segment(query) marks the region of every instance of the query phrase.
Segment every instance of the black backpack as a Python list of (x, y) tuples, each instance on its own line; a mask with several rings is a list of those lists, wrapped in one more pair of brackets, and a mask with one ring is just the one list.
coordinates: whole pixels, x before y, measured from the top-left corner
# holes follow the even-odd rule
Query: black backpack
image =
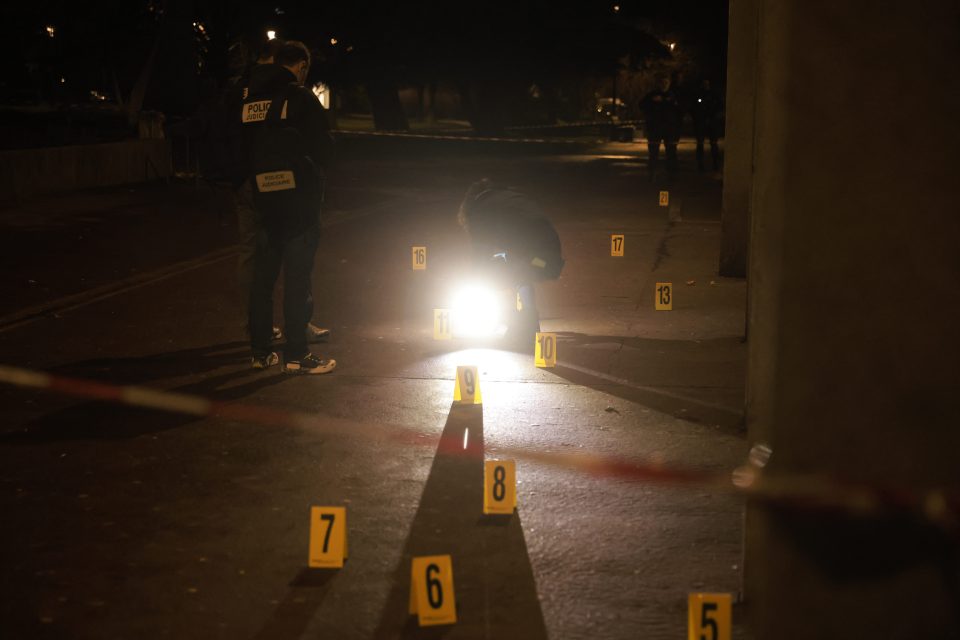
[(249, 164), (253, 201), (266, 227), (296, 232), (318, 218), (323, 199), (323, 180), (322, 173), (306, 152), (306, 147), (301, 132), (286, 117), (292, 94), (299, 87), (291, 84), (272, 97), (265, 100), (250, 98), (244, 101), (242, 119), (245, 127), (254, 127), (249, 139)]

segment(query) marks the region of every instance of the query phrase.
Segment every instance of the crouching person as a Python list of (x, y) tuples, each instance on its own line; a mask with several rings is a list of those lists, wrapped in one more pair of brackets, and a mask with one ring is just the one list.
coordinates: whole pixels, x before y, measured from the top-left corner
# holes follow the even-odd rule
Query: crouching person
[(512, 346), (524, 349), (533, 349), (535, 333), (540, 331), (539, 315), (536, 304), (535, 283), (559, 278), (564, 264), (559, 237), (551, 223), (543, 215), (537, 204), (517, 190), (484, 179), (472, 185), (468, 190), (459, 208), (458, 219), (462, 227), (469, 233), (474, 268), (516, 291), (518, 304), (516, 313), (508, 324), (507, 336)]

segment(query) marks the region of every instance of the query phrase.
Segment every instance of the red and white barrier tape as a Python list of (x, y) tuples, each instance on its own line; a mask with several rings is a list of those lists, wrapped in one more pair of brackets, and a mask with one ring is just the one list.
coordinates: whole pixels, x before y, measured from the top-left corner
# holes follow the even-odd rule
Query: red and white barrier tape
[[(876, 516), (894, 513), (913, 515), (953, 531), (960, 529), (960, 492), (937, 489), (902, 489), (840, 483), (827, 477), (763, 473), (770, 451), (755, 447), (748, 463), (729, 473), (712, 473), (654, 463), (640, 463), (609, 456), (575, 452), (567, 453), (507, 446), (495, 448), (499, 457), (530, 461), (601, 477), (702, 488), (746, 497), (780, 505), (815, 510), (839, 511), (856, 516)], [(130, 406), (203, 417), (215, 417), (265, 426), (307, 428), (328, 433), (384, 439), (406, 445), (427, 446), (426, 433), (407, 427), (380, 425), (369, 425), (363, 430), (315, 415), (247, 404), (221, 402), (193, 395), (162, 391), (140, 386), (125, 386), (61, 376), (0, 364), (0, 382), (19, 387), (45, 390), (82, 399), (113, 402)], [(449, 455), (475, 455), (476, 448), (442, 441), (437, 452)]]

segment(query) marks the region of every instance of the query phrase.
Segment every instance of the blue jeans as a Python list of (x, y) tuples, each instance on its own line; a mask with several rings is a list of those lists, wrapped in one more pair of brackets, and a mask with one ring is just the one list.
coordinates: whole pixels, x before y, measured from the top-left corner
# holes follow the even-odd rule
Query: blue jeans
[(273, 302), (274, 286), (282, 266), (284, 272), (283, 301), (286, 343), (284, 349), (284, 355), (287, 360), (299, 359), (308, 353), (306, 338), (306, 327), (313, 315), (312, 277), (315, 255), (319, 240), (319, 223), (317, 222), (298, 235), (288, 236), (278, 233), (271, 233), (261, 228), (258, 232), (252, 284), (250, 293), (249, 320), (252, 353), (255, 358), (265, 356), (272, 351)]

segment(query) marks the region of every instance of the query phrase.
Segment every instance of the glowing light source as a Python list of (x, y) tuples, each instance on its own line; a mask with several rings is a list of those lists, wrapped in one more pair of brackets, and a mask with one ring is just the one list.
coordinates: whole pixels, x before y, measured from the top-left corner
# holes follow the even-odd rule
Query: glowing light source
[(618, 13), (620, 10), (620, 5), (613, 5), (613, 11), (614, 13)]
[(272, 40), (276, 39), (276, 31), (274, 30), (268, 30), (267, 29), (266, 34), (268, 40)]
[(334, 46), (338, 44), (338, 42), (337, 38), (333, 37), (331, 37), (330, 40), (330, 44)]
[(325, 109), (329, 109), (331, 101), (331, 91), (329, 87), (322, 83), (317, 83), (312, 87), (312, 91)]
[(47, 34), (50, 38), (54, 38), (56, 33), (56, 27), (53, 25), (47, 25), (45, 28)]
[(670, 42), (668, 45), (670, 51), (672, 52), (675, 50), (676, 44), (675, 42)]
[(471, 337), (487, 337), (495, 335), (502, 330), (500, 296), (496, 290), (479, 282), (474, 282), (466, 285), (456, 292), (449, 307), (451, 311), (451, 329), (454, 336)]

